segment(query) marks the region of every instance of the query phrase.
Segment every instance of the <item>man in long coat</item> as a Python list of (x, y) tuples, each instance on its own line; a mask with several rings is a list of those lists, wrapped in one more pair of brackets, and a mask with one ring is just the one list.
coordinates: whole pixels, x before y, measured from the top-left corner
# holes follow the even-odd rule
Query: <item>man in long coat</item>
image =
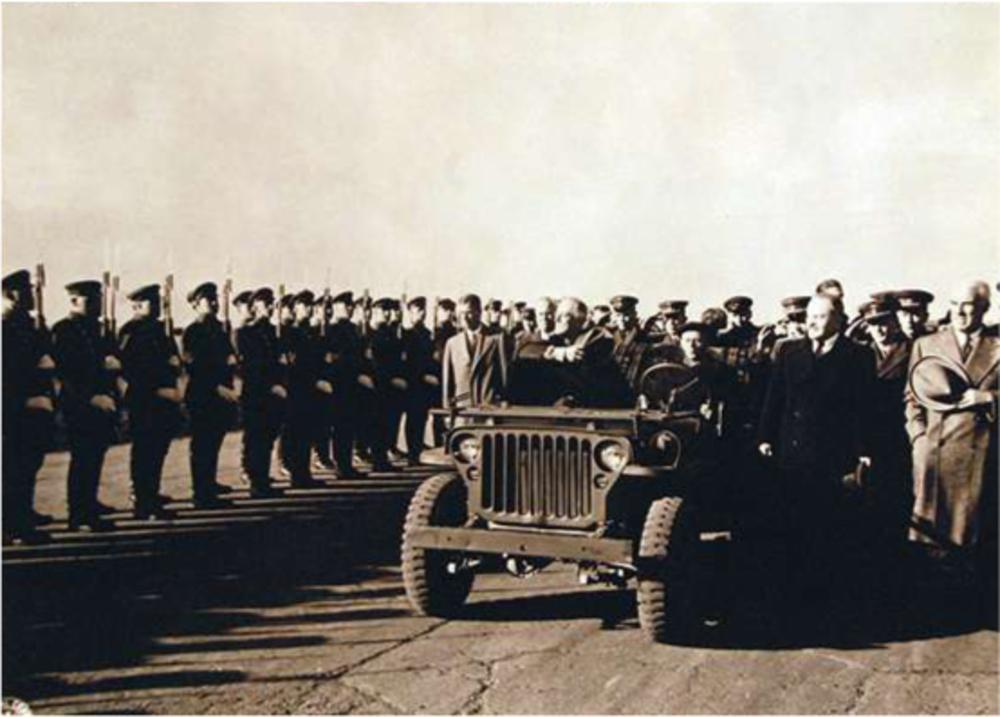
[[(911, 540), (932, 545), (947, 551), (972, 549), (979, 545), (995, 544), (997, 527), (997, 456), (996, 427), (1000, 338), (983, 326), (983, 318), (989, 307), (989, 288), (983, 281), (960, 287), (951, 298), (951, 328), (918, 338), (914, 344), (910, 362), (911, 380), (906, 393), (906, 428), (912, 444), (914, 486), (913, 527), (910, 534)], [(919, 399), (914, 390), (914, 367), (928, 356), (935, 356), (963, 367), (969, 385), (949, 410), (934, 410)]]

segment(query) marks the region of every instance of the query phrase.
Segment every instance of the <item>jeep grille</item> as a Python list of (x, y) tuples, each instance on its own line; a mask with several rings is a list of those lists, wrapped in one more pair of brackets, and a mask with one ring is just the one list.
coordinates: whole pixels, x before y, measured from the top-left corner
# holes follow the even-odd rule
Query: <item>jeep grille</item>
[(594, 522), (594, 485), (593, 440), (587, 437), (503, 431), (482, 433), (480, 465), (482, 473), (481, 494), (481, 509), (502, 520), (514, 518), (515, 522), (575, 526)]

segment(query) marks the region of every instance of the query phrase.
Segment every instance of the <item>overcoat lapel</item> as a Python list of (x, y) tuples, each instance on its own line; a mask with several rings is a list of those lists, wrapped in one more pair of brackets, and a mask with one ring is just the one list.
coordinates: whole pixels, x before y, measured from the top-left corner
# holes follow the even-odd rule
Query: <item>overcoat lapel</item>
[(985, 336), (981, 332), (977, 342), (964, 365), (975, 387), (980, 385), (985, 377), (995, 368), (1000, 358), (1000, 343), (997, 339)]

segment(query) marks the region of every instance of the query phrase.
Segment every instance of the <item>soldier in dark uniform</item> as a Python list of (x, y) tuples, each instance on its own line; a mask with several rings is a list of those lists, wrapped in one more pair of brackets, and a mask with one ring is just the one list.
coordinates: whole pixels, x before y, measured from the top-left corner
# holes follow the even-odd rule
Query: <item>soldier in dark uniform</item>
[(518, 336), (528, 330), (524, 323), (524, 316), (527, 305), (525, 301), (516, 301), (511, 306), (508, 319), (508, 324), (505, 330), (512, 346), (515, 344)]
[(182, 356), (189, 378), (184, 398), (189, 411), (191, 438), (189, 452), (193, 499), (196, 507), (202, 509), (219, 508), (229, 504), (217, 496), (227, 488), (217, 483), (218, 455), (227, 430), (234, 424), (239, 398), (235, 377), (238, 365), (237, 355), (223, 325), (217, 318), (219, 309), (217, 286), (207, 281), (188, 293), (187, 300), (196, 313), (196, 320), (185, 329), (182, 336)]
[(331, 301), (332, 323), (328, 326), (324, 349), (324, 361), (328, 366), (330, 381), (333, 390), (330, 399), (330, 416), (333, 432), (333, 456), (339, 478), (357, 478), (360, 474), (354, 469), (352, 457), (354, 444), (364, 417), (363, 399), (370, 390), (358, 384), (364, 348), (356, 326), (351, 321), (354, 305), (353, 292), (345, 291), (333, 297)]
[(370, 358), (375, 387), (374, 417), (369, 444), (372, 452), (375, 471), (391, 471), (391, 465), (388, 461), (388, 451), (398, 452), (396, 448), (401, 418), (405, 404), (405, 397), (408, 386), (404, 367), (402, 342), (395, 327), (388, 321), (390, 313), (397, 304), (396, 299), (383, 298), (373, 303), (372, 329), (369, 339)]
[[(332, 402), (330, 396), (320, 396), (317, 403), (312, 434), (312, 466), (313, 470), (332, 471), (336, 470), (331, 451), (332, 423)], [(329, 355), (326, 348), (328, 341), (330, 324), (333, 320), (332, 300), (327, 292), (315, 298), (312, 323), (314, 339), (319, 347), (321, 358)], [(330, 363), (324, 359), (325, 365)]]
[(498, 299), (491, 299), (484, 305), (483, 320), (483, 330), (488, 335), (500, 334), (503, 330), (501, 323), (501, 319), (503, 308), (502, 301)]
[(135, 517), (142, 520), (165, 520), (174, 516), (159, 503), (159, 491), (163, 464), (173, 436), (179, 425), (181, 396), (177, 383), (180, 365), (175, 344), (166, 334), (167, 329), (160, 320), (160, 289), (158, 285), (149, 285), (133, 291), (127, 297), (132, 303), (135, 316), (122, 327), (118, 337), (118, 344), (127, 388), (123, 399), (128, 409), (132, 441), (130, 456), (130, 471), (133, 489)]
[(35, 513), (33, 508), (34, 488), (37, 472), (41, 466), (51, 434), (54, 410), (52, 374), (55, 365), (50, 354), (49, 338), (44, 328), (37, 328), (29, 314), (34, 307), (29, 271), (21, 270), (4, 277), (2, 283), (4, 305), (2, 325), (3, 339), (2, 383), (3, 399), (2, 431), (3, 491), (3, 529), (5, 541), (40, 543), (48, 540), (47, 534), (38, 531), (37, 526), (51, 521), (50, 517)]
[(282, 328), (282, 332), (294, 323), (294, 317), (293, 302), (296, 295), (289, 293), (281, 296), (278, 302), (278, 322)]
[(591, 307), (589, 319), (591, 325), (606, 328), (609, 326), (611, 317), (611, 310), (608, 304), (599, 304)]
[(662, 333), (659, 337), (659, 342), (675, 346), (679, 345), (679, 328), (687, 322), (686, 309), (689, 303), (687, 300), (664, 300), (658, 306), (659, 312), (659, 327), (662, 328)]
[(911, 343), (922, 336), (929, 334), (932, 330), (928, 327), (929, 305), (934, 301), (934, 294), (923, 290), (907, 289), (897, 291), (876, 293), (872, 295), (872, 299), (890, 299), (895, 301), (897, 307), (896, 314), (900, 329), (905, 338)]
[(749, 349), (755, 347), (757, 335), (760, 329), (752, 323), (752, 314), (753, 300), (746, 296), (734, 296), (727, 299), (723, 304), (728, 320), (728, 328), (719, 333), (719, 346)]
[(101, 518), (102, 510), (97, 499), (102, 468), (106, 451), (115, 435), (116, 411), (116, 391), (114, 373), (122, 368), (110, 338), (103, 335), (98, 319), (101, 305), (102, 285), (96, 281), (78, 281), (66, 286), (71, 303), (69, 316), (53, 326), (53, 347), (58, 377), (62, 385), (61, 403), (68, 429), (71, 455), (68, 479), (69, 529), (76, 530), (84, 527), (94, 531), (111, 529), (114, 525)]
[(912, 468), (910, 444), (905, 428), (905, 409), (904, 394), (907, 384), (909, 360), (912, 344), (901, 332), (896, 316), (898, 307), (892, 298), (873, 299), (865, 306), (863, 317), (871, 338), (870, 347), (874, 351), (876, 360), (872, 403), (871, 437), (873, 489), (876, 513), (873, 517), (875, 532), (873, 545), (880, 546), (890, 552), (883, 557), (891, 558), (894, 550), (897, 558), (906, 541), (913, 498)]
[(429, 410), (441, 393), (440, 384), (440, 371), (434, 357), (434, 337), (425, 325), (426, 313), (426, 298), (416, 297), (408, 302), (411, 326), (403, 333), (403, 350), (405, 358), (405, 370), (408, 386), (406, 397), (406, 434), (408, 461), (409, 465), (419, 465), (420, 454), (424, 448), (424, 435)]
[(758, 334), (757, 351), (768, 361), (772, 361), (778, 344), (783, 340), (803, 338), (805, 334), (805, 327), (806, 309), (811, 297), (803, 295), (787, 297), (780, 302), (784, 316), (775, 323), (763, 327)]
[(285, 329), (283, 342), (288, 360), (288, 387), (287, 414), (281, 437), (282, 453), (290, 469), (292, 486), (298, 488), (310, 488), (322, 485), (312, 477), (310, 451), (322, 402), (328, 399), (333, 390), (328, 374), (328, 365), (324, 360), (325, 352), (317, 332), (311, 321), (315, 297), (312, 291), (304, 290), (293, 297), (294, 323)]
[[(456, 304), (449, 297), (438, 300), (436, 325), (433, 334), (433, 372), (440, 380), (442, 369), (442, 361), (445, 345), (449, 339), (457, 333), (458, 329), (455, 323)], [(443, 416), (435, 415), (432, 419), (432, 429), (434, 445), (439, 446), (443, 444), (445, 429)], [(441, 391), (436, 391), (433, 399), (432, 408), (441, 408)], [(522, 331), (514, 337), (526, 331), (526, 327), (522, 323)]]
[(634, 296), (618, 295), (611, 298), (609, 304), (612, 311), (610, 325), (614, 339), (614, 358), (626, 382), (633, 390), (637, 390), (644, 356), (652, 342), (639, 323), (637, 312), (638, 299)]
[(726, 329), (727, 323), (727, 315), (725, 310), (717, 307), (710, 307), (703, 310), (701, 315), (700, 322), (706, 326), (707, 330), (705, 339), (711, 347), (717, 347), (719, 344), (719, 335)]
[(274, 309), (274, 292), (268, 288), (261, 288), (254, 293), (252, 302), (255, 320), (238, 332), (238, 348), (242, 361), (243, 388), (241, 398), (244, 423), (243, 442), (252, 497), (261, 498), (280, 495), (281, 491), (271, 485), (270, 470), (271, 453), (284, 421), (287, 410), (287, 360), (283, 345), (271, 320)]

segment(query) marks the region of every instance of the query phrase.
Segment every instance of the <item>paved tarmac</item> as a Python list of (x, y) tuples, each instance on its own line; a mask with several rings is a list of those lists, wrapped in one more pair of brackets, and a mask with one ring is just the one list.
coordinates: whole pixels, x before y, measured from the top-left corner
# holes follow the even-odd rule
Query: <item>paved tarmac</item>
[[(399, 530), (409, 496), (428, 471), (415, 469), (354, 481), (330, 481), (326, 487), (270, 500), (250, 500), (238, 479), (238, 434), (230, 434), (223, 449), (222, 481), (239, 488), (232, 509), (198, 512), (181, 501), (179, 519), (165, 526), (134, 522), (122, 511), (115, 533), (92, 535), (65, 533), (65, 454), (50, 454), (40, 477), (36, 507), (57, 516), (52, 545), (3, 549), (3, 696), (23, 699), (38, 713), (562, 713), (955, 713), (998, 714), (998, 634), (994, 626), (984, 627), (967, 583), (927, 581), (872, 595), (859, 588), (839, 596), (834, 604), (795, 611), (777, 609), (738, 579), (718, 586), (715, 599), (727, 609), (680, 644), (650, 645), (638, 630), (632, 589), (578, 585), (572, 567), (555, 565), (526, 580), (494, 571), (478, 576), (467, 611), (454, 621), (416, 617), (406, 603), (398, 563)], [(128, 506), (127, 446), (111, 450), (102, 484), (102, 500), (124, 511)], [(187, 440), (177, 440), (168, 459), (163, 492), (187, 500)]]

